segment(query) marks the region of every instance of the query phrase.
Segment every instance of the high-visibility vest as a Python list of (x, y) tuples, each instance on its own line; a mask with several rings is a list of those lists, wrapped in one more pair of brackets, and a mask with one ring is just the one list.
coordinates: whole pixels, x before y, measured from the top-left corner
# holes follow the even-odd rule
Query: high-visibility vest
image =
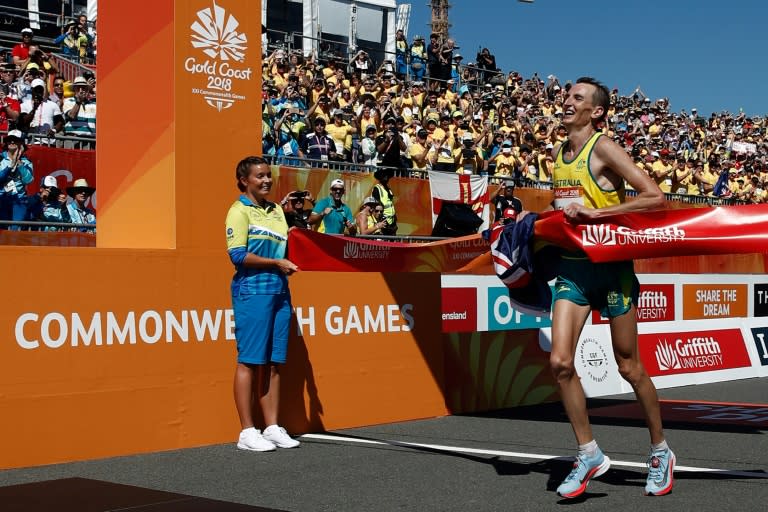
[(393, 200), (390, 196), (390, 192), (384, 186), (380, 184), (376, 184), (374, 188), (379, 191), (379, 198), (382, 204), (384, 210), (383, 213), (385, 219), (388, 225), (392, 225), (395, 220), (395, 209)]

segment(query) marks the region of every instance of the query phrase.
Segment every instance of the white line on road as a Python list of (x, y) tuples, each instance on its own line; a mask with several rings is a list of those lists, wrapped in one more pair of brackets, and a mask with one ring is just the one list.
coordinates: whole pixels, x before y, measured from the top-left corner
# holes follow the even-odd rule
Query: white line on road
[[(398, 441), (362, 439), (337, 435), (321, 434), (304, 434), (300, 438), (317, 440), (375, 445), (421, 448), (452, 453), (462, 453), (510, 457), (516, 458), (540, 460), (560, 459), (565, 460), (572, 460), (571, 457), (499, 450), (493, 450), (430, 444), (416, 443)], [(729, 476), (753, 478), (768, 478), (768, 473), (762, 470), (752, 471), (743, 471), (675, 465), (675, 471), (684, 472), (697, 472), (716, 473)], [(645, 468), (647, 464), (641, 463), (611, 459), (611, 466), (616, 466), (636, 468)]]

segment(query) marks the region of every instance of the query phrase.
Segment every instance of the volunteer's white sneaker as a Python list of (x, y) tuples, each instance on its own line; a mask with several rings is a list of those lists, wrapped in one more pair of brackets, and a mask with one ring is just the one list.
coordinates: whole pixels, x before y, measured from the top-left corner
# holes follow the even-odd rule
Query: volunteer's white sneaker
[(294, 448), (300, 445), (300, 442), (290, 437), (287, 433), (285, 429), (277, 425), (271, 425), (264, 430), (263, 434), (263, 438), (280, 448)]
[(276, 448), (275, 444), (268, 440), (262, 435), (261, 431), (253, 427), (249, 427), (241, 431), (237, 445), (238, 449), (263, 452), (270, 451), (274, 451)]

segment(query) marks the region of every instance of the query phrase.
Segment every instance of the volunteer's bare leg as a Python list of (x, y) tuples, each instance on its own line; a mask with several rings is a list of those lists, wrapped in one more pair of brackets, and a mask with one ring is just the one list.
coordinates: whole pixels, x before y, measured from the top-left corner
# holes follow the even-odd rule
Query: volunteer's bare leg
[(253, 417), (253, 408), (254, 378), (260, 366), (237, 363), (234, 381), (234, 395), (235, 403), (242, 429), (250, 428), (254, 426)]
[(279, 395), (280, 389), (280, 379), (279, 366), (274, 364), (270, 364), (261, 367), (261, 372), (259, 376), (259, 380), (260, 384), (258, 392), (258, 397), (266, 426), (274, 425), (278, 424)]

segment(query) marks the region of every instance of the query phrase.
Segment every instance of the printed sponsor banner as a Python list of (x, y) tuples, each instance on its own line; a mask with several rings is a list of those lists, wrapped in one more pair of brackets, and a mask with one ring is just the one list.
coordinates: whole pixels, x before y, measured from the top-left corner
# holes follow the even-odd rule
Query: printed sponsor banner
[(649, 376), (659, 376), (690, 373), (696, 373), (727, 369), (750, 367), (751, 363), (740, 328), (717, 330), (643, 334), (639, 335), (640, 354)]
[(473, 332), (477, 331), (477, 288), (443, 288), (441, 292), (442, 300), (442, 332)]
[(576, 224), (565, 222), (562, 211), (549, 212), (541, 215), (536, 224), (536, 235), (564, 247), (585, 251), (591, 260), (596, 262), (689, 255), (754, 253), (758, 247), (768, 246), (768, 204), (708, 208), (693, 208), (615, 215), (601, 218), (601, 224)]
[[(674, 285), (668, 284), (641, 284), (639, 300), (637, 305), (636, 314), (638, 322), (650, 322), (671, 321), (675, 320)], [(608, 319), (601, 316), (600, 311), (594, 310), (592, 313), (592, 324), (601, 324), (608, 323)]]
[(97, 211), (97, 202), (98, 188), (96, 178), (96, 152), (89, 150), (77, 150), (38, 146), (30, 146), (25, 154), (33, 162), (35, 179), (26, 187), (27, 194), (33, 195), (39, 192), (41, 178), (50, 174), (56, 177), (59, 189), (66, 193), (67, 187), (71, 187), (76, 179), (84, 178), (88, 181), (89, 185), (97, 188), (96, 192), (86, 201), (86, 205)]
[(764, 366), (768, 366), (768, 327), (759, 327), (757, 328), (751, 328), (751, 332), (760, 363)]
[(487, 242), (477, 235), (424, 244), (388, 242), (322, 234), (309, 230), (294, 229), (290, 231), (288, 240), (290, 259), (303, 271), (379, 272), (446, 272), (457, 271), (479, 256), (487, 252), (489, 247)]
[(768, 284), (764, 283), (759, 283), (754, 285), (753, 303), (754, 307), (754, 317), (763, 317), (768, 316)]
[(747, 284), (683, 284), (683, 319), (737, 318), (747, 316)]
[(509, 290), (505, 287), (488, 287), (487, 296), (488, 331), (494, 331), (505, 330), (526, 329), (546, 327), (551, 327), (551, 322), (550, 317), (539, 317), (525, 314), (518, 311), (511, 305), (509, 298)]

